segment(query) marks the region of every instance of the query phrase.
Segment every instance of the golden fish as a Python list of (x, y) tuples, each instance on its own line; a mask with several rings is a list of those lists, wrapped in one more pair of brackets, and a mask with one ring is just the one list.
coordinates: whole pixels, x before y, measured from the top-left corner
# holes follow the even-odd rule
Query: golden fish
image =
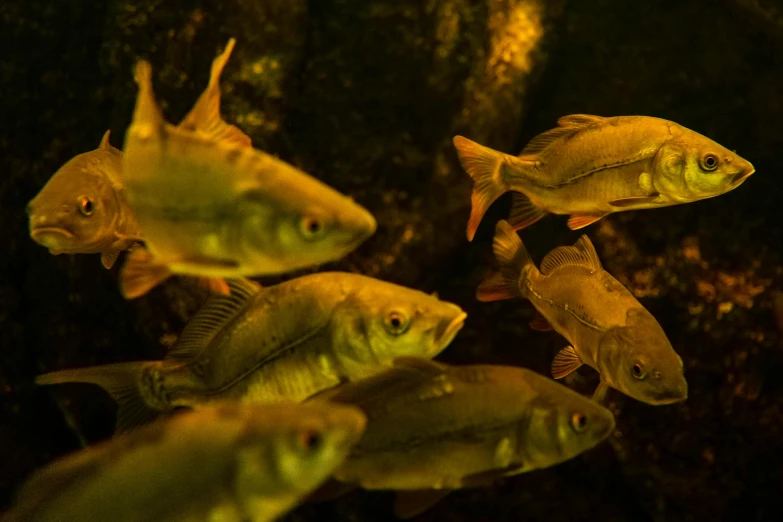
[(572, 229), (582, 228), (613, 212), (676, 205), (718, 196), (736, 188), (755, 171), (749, 162), (706, 137), (670, 121), (644, 116), (603, 117), (588, 115), (571, 115), (558, 119), (558, 127), (533, 138), (518, 157), (495, 151), (457, 135), (453, 140), (463, 167), (474, 180), (471, 214), (467, 228), (467, 238), (472, 240), (480, 221), (491, 204), (507, 191), (513, 191), (512, 207), (508, 221), (516, 231), (531, 225), (549, 213), (570, 215), (568, 226)]
[(477, 290), (477, 298), (485, 302), (523, 296), (531, 301), (540, 315), (531, 325), (535, 329), (544, 330), (553, 328), (572, 344), (557, 354), (552, 364), (552, 375), (559, 380), (586, 363), (601, 374), (601, 382), (593, 397), (601, 401), (608, 387), (612, 387), (639, 401), (656, 405), (668, 404), (685, 400), (689, 391), (684, 377), (682, 360), (676, 353), (658, 322), (621, 283), (604, 270), (589, 238), (584, 234), (574, 246), (564, 246), (554, 249), (542, 260), (540, 272), (534, 265), (519, 237), (507, 221), (497, 223), (493, 249), (501, 269), (482, 283)]
[(496, 479), (552, 466), (577, 456), (607, 438), (614, 429), (614, 416), (608, 409), (548, 378), (523, 368), (494, 365), (453, 366), (424, 359), (405, 357), (395, 361), (394, 368), (364, 380), (339, 386), (312, 399), (313, 403), (324, 401), (355, 405), (363, 409), (368, 421), (364, 435), (333, 475), (337, 481), (367, 489), (390, 489), (398, 491), (395, 507), (396, 516), (407, 518), (423, 511), (454, 489), (491, 485)]
[(104, 267), (111, 268), (120, 253), (142, 240), (138, 225), (126, 199), (121, 179), (121, 152), (110, 144), (108, 130), (97, 149), (76, 156), (60, 168), (27, 206), (30, 234), (36, 242), (48, 248), (52, 254), (85, 254), (100, 253)]
[(231, 295), (214, 294), (191, 320), (163, 361), (142, 361), (55, 372), (38, 377), (37, 384), (56, 384), (70, 382), (94, 383), (106, 389), (118, 403), (118, 432), (153, 419), (161, 412), (182, 406), (195, 407), (217, 400), (228, 399), (251, 402), (299, 401), (346, 380), (356, 380), (376, 373), (391, 365), (393, 358), (406, 355), (433, 357), (445, 349), (463, 325), (466, 315), (459, 307), (418, 291), (356, 274), (324, 272), (305, 276), (266, 288), (244, 279), (229, 280)]
[(278, 274), (338, 259), (354, 249), (376, 230), (376, 221), (368, 211), (340, 193), (288, 164), (250, 146), (247, 136), (221, 119), (219, 108), (219, 78), (233, 48), (233, 38), (223, 53), (214, 60), (209, 85), (191, 112), (177, 128), (164, 121), (154, 96), (149, 62), (137, 63), (136, 76), (139, 89), (133, 120), (126, 135), (123, 169), (128, 198), (143, 232), (147, 251), (138, 250), (130, 255), (121, 275), (121, 290), (127, 298), (138, 297), (174, 273), (213, 278), (215, 291), (227, 292), (221, 278)]
[(227, 403), (193, 412), (185, 412), (65, 457), (36, 472), (19, 491), (15, 505), (3, 520), (9, 522), (210, 522), (269, 522), (295, 507), (301, 498), (327, 478), (362, 434), (367, 420), (359, 409), (350, 406), (325, 404), (313, 405), (246, 406)]

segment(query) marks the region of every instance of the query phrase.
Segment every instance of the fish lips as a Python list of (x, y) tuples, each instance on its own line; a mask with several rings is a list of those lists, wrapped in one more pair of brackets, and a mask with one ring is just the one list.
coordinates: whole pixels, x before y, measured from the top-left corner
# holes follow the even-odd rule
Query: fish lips
[(687, 383), (682, 383), (676, 387), (653, 394), (654, 404), (659, 405), (667, 405), (685, 401), (688, 397), (688, 390)]
[(464, 325), (464, 322), (468, 313), (462, 312), (446, 325), (441, 325), (436, 333), (435, 340), (436, 338), (436, 353), (438, 353), (447, 347)]
[(63, 243), (75, 239), (75, 235), (65, 228), (53, 226), (36, 227), (31, 229), (30, 234), (31, 238), (37, 243), (50, 249), (51, 253), (57, 255), (63, 250)]
[(755, 168), (751, 167), (734, 175), (734, 179), (731, 182), (731, 187), (733, 188), (737, 187), (741, 184), (751, 175), (755, 172)]

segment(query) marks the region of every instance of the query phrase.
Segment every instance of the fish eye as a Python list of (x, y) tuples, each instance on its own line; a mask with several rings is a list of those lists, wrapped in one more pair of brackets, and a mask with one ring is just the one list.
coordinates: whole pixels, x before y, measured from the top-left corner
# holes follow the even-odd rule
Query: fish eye
[(700, 161), (700, 165), (703, 170), (708, 171), (714, 171), (718, 167), (719, 161), (718, 157), (714, 154), (710, 153), (706, 153)]
[(79, 211), (85, 216), (89, 216), (93, 214), (94, 210), (94, 204), (91, 199), (83, 195), (79, 200)]
[(643, 364), (639, 362), (636, 362), (632, 368), (632, 373), (634, 377), (640, 380), (644, 378), (645, 377), (645, 373)]
[(302, 449), (309, 452), (316, 451), (321, 446), (323, 442), (323, 438), (319, 432), (309, 430), (299, 433), (297, 441), (298, 446)]
[(315, 216), (304, 216), (300, 222), (300, 232), (305, 239), (312, 240), (316, 239), (323, 235), (326, 228), (324, 220)]
[(399, 335), (405, 332), (409, 325), (409, 320), (407, 316), (401, 312), (397, 311), (392, 311), (385, 317), (384, 325), (388, 333), (395, 335)]
[(571, 419), (571, 425), (573, 430), (578, 433), (585, 431), (588, 425), (588, 420), (587, 416), (583, 413), (579, 412), (573, 412)]

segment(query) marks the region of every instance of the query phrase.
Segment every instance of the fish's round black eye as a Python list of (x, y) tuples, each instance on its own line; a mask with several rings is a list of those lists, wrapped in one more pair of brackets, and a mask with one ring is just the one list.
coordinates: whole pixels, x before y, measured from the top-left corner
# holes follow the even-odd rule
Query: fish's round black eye
[(92, 215), (94, 211), (94, 204), (90, 198), (84, 196), (79, 199), (79, 209), (82, 214), (86, 216)]
[(385, 325), (388, 332), (394, 335), (398, 335), (405, 332), (408, 326), (408, 319), (402, 312), (394, 311), (388, 314), (385, 320)]
[(314, 239), (320, 236), (325, 228), (324, 221), (316, 217), (308, 216), (303, 218), (300, 224), (300, 229), (304, 237), (308, 239)]
[(583, 413), (579, 412), (572, 413), (571, 424), (572, 428), (578, 433), (582, 432), (587, 428), (588, 424), (588, 420), (587, 416)]
[(643, 378), (645, 374), (644, 373), (644, 369), (642, 364), (637, 362), (632, 368), (632, 372), (633, 376), (639, 379)]
[(714, 154), (708, 153), (703, 156), (700, 163), (703, 170), (708, 171), (714, 171), (718, 167), (719, 161), (718, 157)]
[(306, 431), (299, 434), (298, 441), (299, 446), (303, 449), (309, 451), (314, 451), (318, 449), (321, 445), (323, 441), (321, 434), (315, 431)]

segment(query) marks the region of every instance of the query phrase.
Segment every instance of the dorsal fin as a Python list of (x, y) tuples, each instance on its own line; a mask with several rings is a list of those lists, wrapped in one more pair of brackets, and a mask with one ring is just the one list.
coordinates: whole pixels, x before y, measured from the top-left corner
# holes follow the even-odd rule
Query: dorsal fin
[(110, 129), (104, 133), (98, 148), (100, 150), (106, 150), (115, 154), (121, 154), (120, 150), (112, 146), (109, 140), (110, 138)]
[(525, 147), (520, 155), (532, 155), (540, 153), (554, 142), (561, 138), (575, 134), (583, 129), (587, 125), (598, 122), (604, 119), (603, 117), (581, 114), (562, 116), (558, 121), (558, 127), (544, 132), (534, 137)]
[(546, 255), (541, 263), (540, 271), (543, 275), (547, 275), (556, 269), (565, 266), (582, 266), (587, 268), (594, 272), (602, 269), (602, 267), (595, 250), (588, 237), (584, 235), (572, 246), (565, 246), (557, 247)]
[(231, 38), (228, 42), (224, 51), (213, 60), (208, 86), (199, 98), (193, 108), (180, 123), (179, 127), (191, 131), (202, 132), (215, 141), (246, 147), (251, 147), (251, 139), (237, 127), (228, 123), (222, 119), (220, 112), (220, 105), (221, 93), (219, 84), (222, 73), (236, 43), (235, 39)]
[(231, 291), (230, 295), (216, 294), (210, 297), (189, 322), (165, 359), (186, 362), (193, 360), (224, 326), (242, 310), (250, 298), (258, 293), (262, 289), (258, 283), (244, 278), (226, 280)]
[(576, 126), (583, 127), (595, 123), (600, 122), (608, 118), (599, 116), (586, 114), (575, 114), (564, 116), (558, 119), (558, 125), (565, 126)]

